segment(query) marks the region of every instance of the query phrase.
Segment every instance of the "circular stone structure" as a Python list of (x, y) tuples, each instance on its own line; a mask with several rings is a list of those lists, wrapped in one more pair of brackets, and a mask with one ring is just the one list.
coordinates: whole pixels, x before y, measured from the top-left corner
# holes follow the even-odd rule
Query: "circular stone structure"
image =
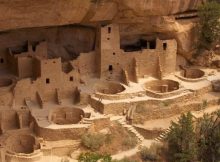
[(198, 79), (204, 77), (205, 73), (205, 72), (199, 69), (186, 69), (182, 71), (181, 74), (182, 77), (190, 79)]
[(0, 88), (3, 87), (7, 87), (13, 84), (13, 80), (8, 78), (0, 78)]
[(166, 93), (175, 91), (179, 89), (179, 83), (177, 81), (169, 80), (154, 80), (152, 81), (146, 82), (144, 85), (145, 89), (148, 91), (150, 91), (156, 93)]
[(8, 138), (6, 143), (7, 151), (15, 154), (30, 154), (34, 152), (36, 150), (40, 149), (40, 145), (39, 144), (35, 138), (34, 136), (30, 135), (15, 135), (17, 136), (12, 136)]
[(123, 92), (125, 89), (125, 87), (119, 83), (109, 82), (102, 82), (100, 83), (95, 86), (95, 90), (100, 93), (105, 94), (113, 95), (116, 94)]
[(65, 107), (63, 108), (58, 108), (54, 110), (52, 110), (50, 119), (51, 121), (52, 122), (58, 125), (63, 125), (78, 124), (82, 119), (85, 115), (83, 110), (78, 108), (73, 108)]

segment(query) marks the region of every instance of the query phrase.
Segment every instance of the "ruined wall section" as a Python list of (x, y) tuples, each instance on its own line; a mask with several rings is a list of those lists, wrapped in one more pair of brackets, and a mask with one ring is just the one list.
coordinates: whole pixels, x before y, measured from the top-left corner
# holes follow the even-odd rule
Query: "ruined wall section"
[(107, 26), (101, 27), (101, 32), (100, 53), (101, 57), (100, 62), (100, 78), (114, 79), (121, 80), (122, 74), (122, 69), (127, 71), (130, 79), (135, 78), (134, 73), (135, 75), (135, 69), (134, 60), (136, 60), (136, 64), (138, 71), (139, 77), (143, 77), (146, 75), (156, 77), (158, 77), (159, 71), (162, 70), (163, 74), (167, 74), (171, 73), (175, 71), (176, 65), (177, 45), (175, 40), (162, 40), (156, 39), (156, 48), (145, 48), (138, 51), (126, 52), (120, 48), (120, 37), (119, 28), (117, 24), (112, 24)]
[(79, 57), (75, 60), (71, 61), (71, 63), (75, 71), (78, 71), (81, 76), (91, 76), (95, 75), (96, 71), (97, 71), (96, 68), (97, 67), (96, 60), (96, 55), (97, 55), (95, 51), (91, 51), (93, 52), (85, 53), (81, 53)]
[[(79, 72), (76, 70), (71, 70), (70, 72), (66, 73), (62, 71), (62, 67), (61, 58), (51, 59), (47, 59), (33, 58), (33, 60), (34, 60), (32, 64), (35, 77), (32, 78), (22, 79), (18, 81), (14, 89), (15, 102), (18, 104), (24, 104), (24, 99), (27, 98), (32, 98), (30, 99), (37, 102), (37, 99), (36, 94), (38, 93), (43, 100), (44, 101), (52, 100), (53, 102), (55, 99), (56, 92), (59, 91), (59, 96), (64, 97), (68, 97), (73, 96), (77, 86), (79, 84), (80, 80)], [(27, 58), (29, 57), (25, 57), (23, 58)]]

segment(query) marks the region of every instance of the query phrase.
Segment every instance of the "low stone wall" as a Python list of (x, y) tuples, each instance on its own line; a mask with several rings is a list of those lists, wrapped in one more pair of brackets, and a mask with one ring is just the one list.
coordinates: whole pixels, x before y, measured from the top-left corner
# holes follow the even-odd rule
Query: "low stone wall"
[(140, 95), (144, 95), (147, 93), (144, 91), (139, 91), (141, 92), (131, 93), (123, 93), (125, 92), (121, 93), (112, 95), (110, 94), (97, 93), (96, 92), (95, 97), (102, 99), (111, 100), (119, 100), (131, 98), (131, 97)]
[(156, 130), (150, 130), (146, 129), (143, 127), (137, 125), (133, 125), (136, 130), (146, 139), (153, 139), (159, 136), (163, 131), (164, 130), (158, 130), (160, 129)]
[(101, 113), (106, 114), (113, 114), (117, 115), (122, 114), (124, 110), (127, 110), (132, 106), (136, 107), (139, 104), (160, 104), (165, 102), (168, 103), (175, 103), (179, 102), (192, 100), (195, 96), (195, 93), (188, 93), (188, 94), (178, 97), (170, 99), (165, 100), (151, 99), (139, 101), (133, 101), (132, 103), (132, 99), (130, 102), (123, 102), (125, 101), (119, 102), (113, 102), (108, 104), (104, 104), (97, 100), (93, 98), (92, 98), (90, 103), (94, 109), (95, 109)]
[(35, 151), (34, 153), (28, 154), (17, 154), (7, 151), (6, 150), (5, 156), (6, 162), (14, 162), (18, 161), (25, 162), (36, 162), (40, 161), (43, 155), (43, 153), (39, 150)]
[(166, 98), (181, 94), (184, 90), (185, 89), (180, 89), (175, 91), (163, 93), (158, 93), (148, 90), (146, 90), (146, 94), (151, 97), (158, 98)]
[(35, 124), (35, 128), (34, 128), (36, 135), (44, 139), (49, 141), (62, 140), (69, 139), (76, 140), (80, 139), (82, 135), (86, 133), (88, 131), (89, 127), (72, 128), (60, 129), (51, 129), (39, 127)]
[(133, 117), (133, 123), (138, 124), (143, 124), (141, 123), (147, 120), (157, 119), (166, 118), (179, 114), (184, 113), (190, 111), (200, 111), (206, 108), (207, 107), (212, 106), (219, 105), (219, 100), (217, 97), (216, 99), (210, 100), (204, 100), (200, 102), (194, 102), (187, 104), (183, 105), (183, 104), (180, 105), (176, 104), (170, 105), (152, 106), (149, 105), (148, 108), (146, 105), (145, 107), (143, 106), (141, 110), (136, 110)]
[(194, 78), (196, 79), (182, 77), (181, 75), (177, 74), (175, 76), (184, 81), (188, 82), (192, 82), (193, 83), (206, 80), (206, 79), (208, 77), (204, 76), (200, 78)]

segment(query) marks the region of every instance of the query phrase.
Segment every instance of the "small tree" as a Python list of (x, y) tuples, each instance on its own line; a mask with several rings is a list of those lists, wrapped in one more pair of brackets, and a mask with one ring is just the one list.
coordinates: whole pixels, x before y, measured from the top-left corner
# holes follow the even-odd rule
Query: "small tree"
[(200, 19), (199, 22), (199, 43), (198, 48), (201, 48), (210, 49), (211, 46), (213, 42), (220, 40), (220, 5), (218, 2), (214, 1), (210, 1), (206, 3), (205, 3), (198, 8), (198, 14)]
[(202, 119), (199, 120), (197, 125), (198, 129), (199, 147), (199, 159), (203, 162), (207, 162), (205, 161), (212, 162), (218, 162), (220, 159), (220, 111), (218, 111), (218, 112), (211, 115), (205, 114)]
[(193, 121), (193, 117), (191, 113), (187, 113), (182, 115), (177, 123), (172, 122), (170, 129), (171, 129), (170, 134), (169, 132), (167, 137), (168, 147), (168, 154), (169, 152), (171, 158), (173, 158), (169, 160), (172, 161), (177, 162), (175, 161), (182, 162), (194, 162), (196, 158), (197, 153), (197, 149), (196, 136), (194, 130)]
[(88, 147), (86, 148), (93, 150), (91, 151), (96, 151), (102, 146), (103, 146), (106, 140), (106, 136), (104, 134), (98, 133), (88, 133), (83, 136), (82, 137), (82, 142), (83, 146)]

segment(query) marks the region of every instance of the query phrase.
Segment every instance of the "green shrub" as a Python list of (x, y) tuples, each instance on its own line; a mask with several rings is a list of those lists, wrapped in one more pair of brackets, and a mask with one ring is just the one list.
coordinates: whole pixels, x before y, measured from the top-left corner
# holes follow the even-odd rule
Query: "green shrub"
[(92, 134), (93, 133), (89, 133), (85, 134), (82, 138), (82, 142), (83, 146), (87, 147), (87, 148), (92, 150), (93, 151), (97, 150), (102, 146), (103, 146), (106, 140), (106, 139), (105, 135), (104, 135), (100, 133), (96, 133)]
[(101, 155), (103, 154), (94, 153), (86, 152), (88, 153), (84, 153), (80, 154), (79, 159), (78, 157), (79, 162), (96, 162), (100, 160), (102, 161), (100, 162), (111, 162), (112, 160), (111, 156), (107, 154)]
[(134, 137), (129, 137), (123, 140), (123, 145), (129, 148), (133, 148), (134, 147), (137, 145), (137, 139)]
[(171, 103), (167, 101), (162, 101), (159, 105), (159, 107), (166, 107), (170, 106)]
[(208, 101), (207, 100), (203, 100), (203, 108), (205, 109), (208, 105)]
[(161, 147), (161, 146), (155, 143), (154, 143), (149, 147), (151, 148), (143, 147), (140, 152), (141, 158), (143, 161), (155, 161), (159, 159), (159, 154)]
[(220, 20), (219, 22), (220, 14), (220, 3), (218, 3), (214, 1), (210, 1), (210, 2), (205, 3), (198, 8), (199, 22), (198, 26), (199, 36), (199, 44), (198, 48), (201, 48), (210, 49), (211, 46), (213, 42), (220, 40)]

